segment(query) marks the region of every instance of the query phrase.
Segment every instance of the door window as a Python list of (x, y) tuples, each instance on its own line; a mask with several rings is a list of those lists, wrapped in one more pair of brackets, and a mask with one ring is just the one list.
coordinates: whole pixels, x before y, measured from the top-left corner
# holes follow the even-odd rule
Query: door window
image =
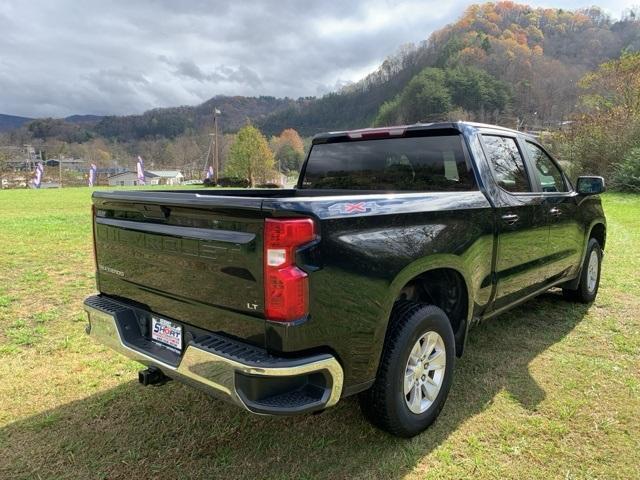
[(542, 191), (547, 192), (564, 192), (568, 191), (564, 178), (560, 170), (546, 152), (536, 145), (527, 141), (526, 146), (529, 155), (535, 166), (535, 173), (541, 185)]
[(483, 142), (485, 146), (487, 157), (499, 186), (510, 192), (530, 192), (531, 190), (523, 160), (514, 138), (490, 135), (483, 135)]

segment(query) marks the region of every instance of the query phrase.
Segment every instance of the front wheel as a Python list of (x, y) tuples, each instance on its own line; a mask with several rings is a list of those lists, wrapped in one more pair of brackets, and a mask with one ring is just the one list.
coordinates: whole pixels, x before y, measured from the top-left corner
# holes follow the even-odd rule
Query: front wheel
[(598, 292), (601, 273), (602, 253), (601, 247), (596, 239), (591, 238), (588, 243), (586, 256), (583, 265), (580, 278), (577, 289), (573, 290), (567, 289), (563, 289), (563, 294), (566, 299), (583, 303), (590, 303), (594, 301)]
[(408, 301), (397, 302), (391, 317), (389, 329), (376, 380), (373, 387), (359, 396), (361, 408), (366, 417), (376, 426), (395, 435), (403, 437), (411, 437), (425, 430), (437, 417), (443, 407), (449, 392), (451, 385), (455, 360), (455, 339), (448, 317), (440, 308)]

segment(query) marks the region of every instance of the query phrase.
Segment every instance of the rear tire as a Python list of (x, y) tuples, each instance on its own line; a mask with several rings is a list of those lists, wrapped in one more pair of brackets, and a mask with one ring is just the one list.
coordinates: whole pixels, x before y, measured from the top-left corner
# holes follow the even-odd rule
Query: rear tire
[(451, 325), (447, 316), (440, 308), (409, 301), (402, 301), (397, 303), (393, 310), (382, 356), (374, 385), (368, 390), (360, 394), (359, 399), (362, 412), (376, 426), (394, 435), (402, 437), (412, 437), (422, 432), (434, 422), (444, 405), (452, 383), (455, 358), (455, 340)]
[(581, 272), (577, 290), (563, 288), (563, 295), (566, 300), (584, 303), (590, 303), (594, 301), (598, 292), (601, 272), (602, 256), (602, 251), (598, 242), (595, 238), (591, 238), (587, 246), (587, 250)]

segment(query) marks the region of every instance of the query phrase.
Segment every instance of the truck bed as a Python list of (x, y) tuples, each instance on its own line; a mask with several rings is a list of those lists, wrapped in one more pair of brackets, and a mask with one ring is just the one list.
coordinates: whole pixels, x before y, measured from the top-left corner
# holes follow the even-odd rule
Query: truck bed
[[(199, 190), (139, 191), (94, 192), (95, 223), (98, 289), (101, 293), (128, 301), (168, 319), (177, 319), (204, 330), (223, 333), (266, 347), (265, 332), (263, 261), (263, 234), (265, 217), (316, 217), (321, 228), (325, 218), (339, 223), (374, 213), (385, 215), (401, 214), (413, 211), (434, 212), (460, 207), (460, 203), (485, 209), (489, 205), (481, 192), (429, 193), (398, 193), (328, 190), (266, 189), (240, 190)], [(358, 205), (363, 211), (346, 212), (345, 205)]]

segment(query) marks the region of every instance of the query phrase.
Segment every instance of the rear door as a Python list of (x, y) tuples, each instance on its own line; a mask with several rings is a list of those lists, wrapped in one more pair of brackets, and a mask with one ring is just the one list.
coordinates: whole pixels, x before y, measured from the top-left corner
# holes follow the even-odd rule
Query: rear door
[(498, 188), (494, 189), (494, 204), (496, 209), (497, 247), (495, 263), (496, 287), (494, 298), (493, 309), (499, 309), (540, 288), (545, 282), (545, 265), (548, 246), (549, 234), (546, 211), (542, 195), (536, 189), (530, 172), (522, 153), (518, 138), (500, 131), (496, 133), (485, 133), (481, 135), (483, 149), (490, 168), (491, 174)]
[(558, 166), (549, 154), (538, 144), (531, 140), (524, 140), (524, 149), (527, 155), (534, 174), (534, 180), (542, 194), (549, 228), (549, 232), (547, 276), (552, 281), (571, 275), (575, 270), (575, 266), (580, 264), (584, 237), (584, 231), (578, 220), (576, 196), (572, 190), (568, 181)]

